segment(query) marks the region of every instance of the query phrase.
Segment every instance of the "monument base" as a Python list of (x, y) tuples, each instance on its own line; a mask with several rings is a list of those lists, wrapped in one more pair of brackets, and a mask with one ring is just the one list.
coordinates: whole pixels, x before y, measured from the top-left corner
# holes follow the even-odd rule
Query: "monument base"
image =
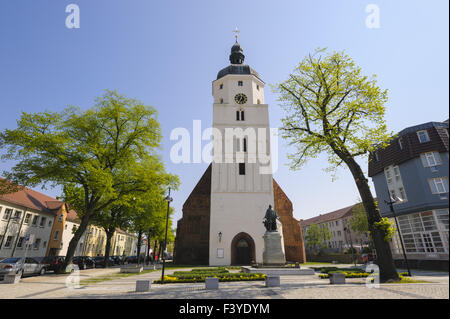
[(284, 268), (280, 267), (279, 268), (273, 267), (263, 267), (259, 268), (247, 266), (242, 266), (241, 268), (242, 272), (247, 273), (262, 273), (268, 275), (268, 276), (273, 275), (283, 276), (286, 275), (315, 275), (315, 273), (313, 269), (309, 269), (309, 268), (304, 269), (289, 267)]
[(268, 231), (267, 230), (263, 237), (264, 239), (263, 265), (272, 266), (284, 266), (286, 262), (285, 255), (282, 248), (282, 239), (280, 233), (276, 231), (271, 232)]

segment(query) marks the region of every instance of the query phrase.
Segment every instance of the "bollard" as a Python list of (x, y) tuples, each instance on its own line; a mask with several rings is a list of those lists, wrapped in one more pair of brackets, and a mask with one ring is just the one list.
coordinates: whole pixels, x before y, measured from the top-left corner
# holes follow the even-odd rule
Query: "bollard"
[(345, 275), (342, 273), (332, 273), (334, 274), (329, 274), (330, 284), (345, 284)]
[(265, 284), (266, 282), (266, 287), (280, 287), (280, 276), (276, 276), (270, 275), (271, 276), (267, 275), (269, 276), (266, 276)]
[(20, 282), (21, 276), (16, 274), (7, 274), (9, 275), (4, 275), (3, 281), (2, 279), (0, 282), (0, 284), (16, 284)]
[(150, 280), (137, 280), (136, 283), (136, 292), (148, 292), (150, 289), (151, 285)]
[(219, 288), (219, 283), (218, 278), (212, 277), (207, 277), (209, 278), (205, 278), (205, 289), (210, 290), (215, 290)]

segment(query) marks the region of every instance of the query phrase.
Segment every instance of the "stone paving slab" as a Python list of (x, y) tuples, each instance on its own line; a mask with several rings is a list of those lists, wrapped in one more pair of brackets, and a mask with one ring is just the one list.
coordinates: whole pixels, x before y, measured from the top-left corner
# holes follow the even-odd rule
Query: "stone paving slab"
[[(0, 288), (0, 298), (96, 298), (107, 299), (111, 298), (138, 299), (275, 299), (285, 298), (290, 299), (406, 299), (417, 298), (421, 299), (436, 298), (449, 299), (449, 286), (448, 273), (436, 272), (413, 272), (414, 279), (425, 280), (433, 283), (419, 284), (381, 284), (379, 288), (366, 288), (364, 278), (347, 279), (345, 285), (330, 285), (328, 279), (319, 279), (317, 274), (308, 276), (280, 276), (281, 287), (265, 288), (265, 281), (236, 282), (219, 283), (219, 290), (205, 290), (205, 283), (179, 284), (152, 284), (149, 292), (141, 293), (135, 293), (136, 280), (152, 280), (159, 279), (161, 275), (161, 270), (149, 273), (116, 279), (83, 286), (78, 289), (67, 288), (65, 284), (68, 275), (50, 275), (25, 278), (20, 283), (4, 289)], [(116, 269), (93, 269), (80, 272), (80, 280), (120, 272)], [(179, 269), (171, 269), (166, 271), (167, 275)], [(191, 270), (187, 267), (182, 270)]]

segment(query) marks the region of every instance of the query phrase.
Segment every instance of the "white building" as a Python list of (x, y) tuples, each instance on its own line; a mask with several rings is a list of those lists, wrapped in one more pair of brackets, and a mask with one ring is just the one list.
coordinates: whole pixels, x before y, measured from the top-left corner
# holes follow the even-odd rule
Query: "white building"
[(281, 218), (280, 230), (287, 261), (305, 261), (303, 242), (299, 225), (293, 217), (292, 204), (286, 195), (272, 177), (272, 163), (270, 151), (270, 131), (268, 105), (264, 103), (264, 83), (254, 69), (244, 63), (243, 49), (237, 41), (231, 48), (230, 65), (219, 71), (217, 79), (212, 82), (213, 106), (213, 161), (200, 180), (183, 206), (183, 218), (178, 222), (174, 257), (176, 263), (220, 265), (262, 263), (264, 244), (263, 236), (266, 230), (263, 224), (264, 215), (270, 204)]
[[(17, 192), (0, 196), (0, 257), (20, 257), (25, 255), (25, 251), (28, 257), (43, 257), (49, 255), (55, 255), (60, 248), (62, 229), (66, 213), (66, 206), (63, 202), (28, 188), (25, 188)], [(28, 243), (28, 252), (26, 252), (25, 247)], [(30, 238), (28, 242), (26, 238)]]

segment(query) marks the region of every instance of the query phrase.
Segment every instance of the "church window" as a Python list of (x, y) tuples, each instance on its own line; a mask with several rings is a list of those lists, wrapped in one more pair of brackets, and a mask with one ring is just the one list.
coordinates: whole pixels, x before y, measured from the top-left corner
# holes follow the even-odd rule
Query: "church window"
[(243, 81), (238, 81), (238, 86), (243, 86)]
[(257, 85), (256, 88), (259, 92), (259, 85)]
[(245, 141), (247, 141), (245, 137), (243, 140), (243, 151), (246, 152), (247, 150), (247, 142)]
[(244, 111), (239, 112), (241, 113), (241, 121), (244, 121)]
[(220, 104), (223, 104), (223, 98), (220, 99)]
[(257, 103), (257, 104), (261, 104), (260, 100), (258, 98)]
[(239, 121), (240, 119), (240, 112), (238, 111), (236, 111), (236, 120)]
[(220, 84), (219, 88), (220, 86), (220, 89), (223, 89), (223, 84)]
[(245, 163), (239, 163), (239, 175), (245, 175)]

